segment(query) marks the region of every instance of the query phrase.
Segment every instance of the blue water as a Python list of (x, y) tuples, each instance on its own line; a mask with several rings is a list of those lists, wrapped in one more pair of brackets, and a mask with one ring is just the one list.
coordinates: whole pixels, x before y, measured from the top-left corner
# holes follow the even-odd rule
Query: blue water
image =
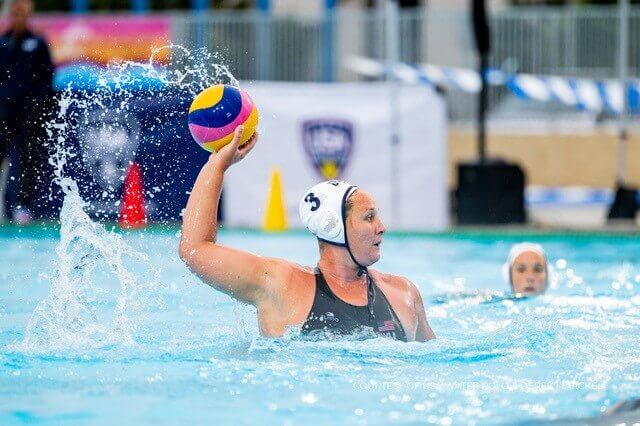
[[(437, 340), (426, 343), (401, 343), (380, 338), (371, 340), (304, 341), (293, 331), (281, 339), (265, 339), (258, 336), (254, 311), (207, 287), (190, 274), (177, 257), (178, 229), (125, 235), (122, 239), (108, 234), (84, 235), (81, 227), (63, 233), (76, 233), (74, 241), (60, 242), (56, 231), (39, 232), (4, 229), (0, 236), (0, 424), (171, 424), (227, 422), (279, 424), (342, 424), (432, 423), (437, 424), (496, 424), (596, 416), (619, 400), (640, 395), (640, 358), (637, 354), (640, 325), (640, 239), (599, 236), (530, 236), (526, 239), (544, 244), (556, 266), (556, 281), (547, 294), (539, 298), (481, 303), (481, 298), (456, 298), (437, 304), (437, 295), (474, 290), (505, 291), (499, 270), (511, 244), (525, 237), (503, 235), (387, 236), (378, 269), (407, 276), (420, 288)], [(276, 235), (224, 230), (219, 239), (226, 244), (312, 266), (317, 259), (317, 246), (311, 237), (303, 233)]]

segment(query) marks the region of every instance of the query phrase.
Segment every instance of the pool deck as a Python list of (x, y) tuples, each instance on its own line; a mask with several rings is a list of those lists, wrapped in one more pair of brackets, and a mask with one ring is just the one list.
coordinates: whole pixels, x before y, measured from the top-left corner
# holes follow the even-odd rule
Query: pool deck
[[(386, 236), (395, 237), (448, 237), (461, 239), (472, 238), (481, 238), (515, 240), (526, 238), (542, 238), (546, 239), (565, 236), (580, 237), (631, 238), (640, 238), (640, 226), (635, 222), (622, 222), (599, 225), (588, 225), (572, 223), (564, 223), (559, 220), (541, 221), (534, 216), (528, 224), (524, 224), (473, 226), (452, 226), (446, 230), (429, 232), (421, 231), (388, 231)], [(58, 222), (54, 221), (35, 222), (28, 225), (20, 226), (9, 223), (0, 224), (0, 238), (58, 238), (60, 227)], [(144, 229), (124, 230), (115, 223), (105, 223), (106, 229), (121, 233), (134, 233), (146, 232), (162, 235), (177, 235), (181, 227), (180, 223), (150, 224)], [(234, 232), (264, 234), (274, 234), (251, 228), (226, 228), (223, 224), (220, 228), (222, 232)], [(307, 231), (303, 229), (292, 229), (284, 233), (290, 235), (294, 234), (308, 235)]]

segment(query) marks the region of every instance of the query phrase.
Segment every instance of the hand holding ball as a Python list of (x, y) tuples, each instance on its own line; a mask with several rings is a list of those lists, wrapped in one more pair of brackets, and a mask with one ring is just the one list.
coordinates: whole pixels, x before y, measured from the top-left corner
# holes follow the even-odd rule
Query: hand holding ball
[(227, 85), (214, 85), (204, 90), (195, 97), (189, 109), (188, 121), (191, 134), (201, 147), (210, 152), (217, 151), (232, 141), (235, 129), (240, 125), (244, 125), (240, 145), (246, 144), (255, 132), (258, 122), (258, 110), (247, 93), (235, 87)]

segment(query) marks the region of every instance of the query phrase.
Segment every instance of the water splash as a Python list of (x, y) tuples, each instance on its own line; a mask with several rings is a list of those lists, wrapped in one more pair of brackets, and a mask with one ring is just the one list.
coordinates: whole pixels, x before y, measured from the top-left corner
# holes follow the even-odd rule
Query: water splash
[[(159, 297), (159, 271), (150, 266), (139, 267), (150, 263), (146, 255), (131, 248), (121, 236), (93, 221), (86, 211), (93, 207), (83, 200), (78, 184), (72, 178), (68, 168), (73, 158), (86, 156), (87, 143), (93, 138), (84, 138), (84, 146), (72, 143), (80, 133), (89, 129), (96, 132), (98, 141), (107, 144), (112, 143), (99, 132), (124, 133), (123, 143), (115, 145), (108, 157), (116, 160), (101, 172), (106, 196), (117, 206), (116, 194), (124, 179), (126, 169), (134, 158), (137, 141), (127, 136), (137, 132), (126, 125), (126, 118), (134, 115), (132, 99), (147, 98), (151, 100), (162, 90), (168, 88), (180, 90), (192, 95), (215, 83), (239, 84), (225, 66), (216, 63), (217, 56), (204, 51), (191, 52), (180, 46), (170, 45), (155, 50), (147, 63), (124, 62), (112, 64), (96, 76), (96, 88), (90, 91), (78, 90), (70, 84), (59, 96), (57, 114), (45, 126), (50, 146), (49, 162), (53, 168), (53, 183), (62, 190), (64, 199), (60, 215), (60, 239), (56, 248), (57, 258), (49, 295), (37, 305), (27, 325), (24, 340), (16, 349), (22, 351), (49, 351), (134, 344), (137, 330), (147, 308), (161, 306), (163, 301)], [(108, 120), (113, 115), (125, 118), (124, 124)], [(108, 288), (117, 284), (114, 292)], [(133, 263), (138, 266), (133, 274)]]
[(173, 44), (158, 48), (153, 51), (147, 64), (126, 62), (122, 64), (126, 66), (141, 67), (149, 72), (149, 76), (158, 78), (165, 84), (187, 90), (194, 94), (214, 84), (226, 83), (239, 88), (239, 81), (235, 78), (226, 65), (221, 64), (224, 60), (220, 54), (209, 52), (204, 48), (196, 49), (192, 51), (182, 46)]
[(622, 293), (635, 294), (634, 290), (640, 281), (640, 277), (637, 271), (634, 267), (633, 263), (626, 261), (619, 266), (603, 270), (598, 273), (597, 278), (610, 281), (610, 286), (613, 291), (617, 293)]
[[(150, 268), (148, 272), (148, 282), (143, 282), (127, 268), (127, 261), (148, 262), (147, 256), (130, 248), (120, 235), (107, 231), (103, 225), (93, 222), (84, 210), (86, 203), (81, 199), (76, 183), (68, 178), (62, 178), (59, 183), (66, 194), (60, 216), (61, 226), (59, 242), (56, 247), (57, 260), (49, 295), (37, 305), (27, 325), (22, 350), (41, 350), (98, 347), (115, 344), (132, 344), (138, 321), (136, 316), (148, 305), (155, 295), (157, 272)], [(104, 268), (114, 276), (119, 287), (116, 292), (113, 317), (106, 319), (99, 316), (100, 309), (108, 302), (109, 291), (96, 285), (97, 280)]]

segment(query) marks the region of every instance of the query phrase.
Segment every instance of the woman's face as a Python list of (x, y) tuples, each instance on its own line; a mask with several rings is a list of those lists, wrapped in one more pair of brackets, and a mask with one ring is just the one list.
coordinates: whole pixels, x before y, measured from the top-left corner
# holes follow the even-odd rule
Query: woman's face
[(381, 255), (380, 247), (382, 240), (382, 236), (386, 229), (382, 221), (375, 201), (372, 196), (359, 189), (349, 197), (349, 203), (351, 207), (348, 212), (346, 222), (348, 240), (351, 251), (358, 263), (367, 267), (378, 261)]
[(546, 289), (547, 275), (546, 261), (542, 255), (533, 251), (525, 251), (515, 258), (510, 269), (510, 276), (513, 292), (520, 294), (530, 295), (543, 293)]
[(33, 4), (31, 0), (16, 0), (11, 4), (10, 15), (13, 22), (13, 26), (15, 30), (24, 30), (31, 15), (33, 10)]

